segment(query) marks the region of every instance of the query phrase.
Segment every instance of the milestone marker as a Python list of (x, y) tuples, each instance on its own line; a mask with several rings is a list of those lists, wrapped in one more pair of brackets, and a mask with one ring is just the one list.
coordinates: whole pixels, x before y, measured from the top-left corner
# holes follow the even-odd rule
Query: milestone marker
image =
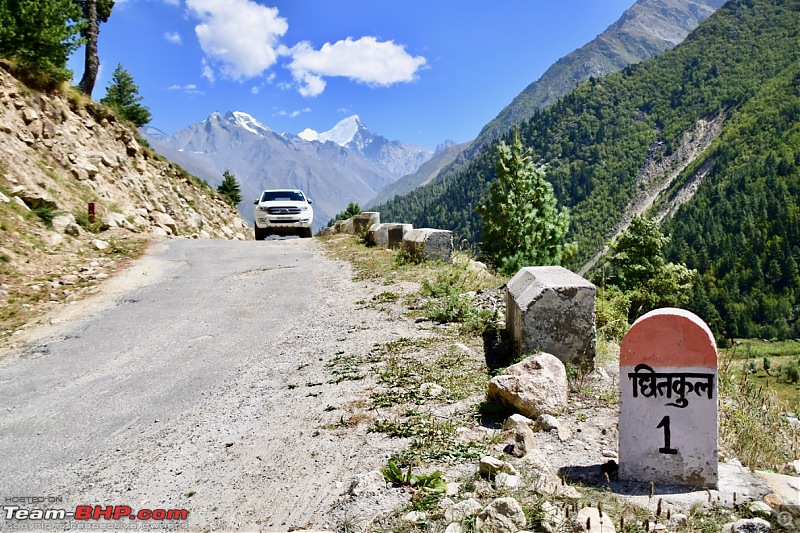
[(710, 488), (718, 488), (718, 377), (716, 344), (712, 333), (704, 321), (691, 312), (672, 307), (652, 311), (641, 317), (634, 323), (622, 341), (620, 359), (619, 479)]

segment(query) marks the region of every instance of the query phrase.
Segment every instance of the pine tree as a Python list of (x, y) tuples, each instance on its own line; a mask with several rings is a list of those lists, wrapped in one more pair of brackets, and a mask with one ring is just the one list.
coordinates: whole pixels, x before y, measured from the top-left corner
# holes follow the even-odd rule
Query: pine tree
[(74, 23), (81, 19), (80, 7), (71, 0), (0, 0), (0, 56), (13, 61), (24, 71), (22, 76), (26, 81), (35, 82), (43, 88), (69, 80), (72, 74), (66, 67), (69, 56), (78, 46), (80, 26)]
[(569, 224), (569, 216), (566, 210), (558, 210), (552, 185), (545, 180), (543, 171), (535, 167), (531, 151), (523, 147), (515, 127), (513, 145), (509, 147), (502, 140), (497, 147), (498, 159), (496, 163), (497, 178), (490, 185), (488, 199), (478, 207), (477, 211), (483, 222), (481, 249), (498, 271), (512, 275), (523, 266), (558, 265), (573, 252), (573, 246), (565, 246), (565, 237)]
[(119, 64), (113, 74), (111, 82), (107, 88), (106, 96), (100, 100), (100, 102), (114, 109), (119, 115), (128, 120), (138, 127), (145, 125), (150, 121), (151, 115), (149, 109), (139, 103), (144, 98), (138, 94), (138, 88), (134, 82), (132, 76)]
[(665, 262), (662, 249), (669, 239), (662, 234), (658, 221), (638, 215), (632, 218), (629, 227), (614, 239), (610, 246), (608, 261), (614, 273), (606, 283), (619, 287), (630, 300), (629, 319), (632, 320), (651, 310), (661, 307), (675, 307), (684, 306), (689, 302), (692, 288), (697, 272), (689, 269), (685, 265)]
[(234, 175), (227, 170), (224, 170), (222, 183), (218, 186), (217, 190), (231, 206), (235, 207), (238, 203), (242, 201), (242, 198), (240, 186)]

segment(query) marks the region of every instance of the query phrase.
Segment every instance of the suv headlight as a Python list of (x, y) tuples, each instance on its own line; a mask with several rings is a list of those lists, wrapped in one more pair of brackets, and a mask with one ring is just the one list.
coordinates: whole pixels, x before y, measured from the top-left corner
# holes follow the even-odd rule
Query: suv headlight
[(308, 207), (306, 206), (302, 206), (298, 208), (301, 210), (299, 211), (307, 211), (308, 209)]

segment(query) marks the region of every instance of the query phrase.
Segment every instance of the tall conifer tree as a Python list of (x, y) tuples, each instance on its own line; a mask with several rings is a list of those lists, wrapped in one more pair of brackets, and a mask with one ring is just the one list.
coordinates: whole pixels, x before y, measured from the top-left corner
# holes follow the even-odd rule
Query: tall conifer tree
[(498, 271), (512, 275), (523, 266), (558, 265), (573, 251), (573, 246), (565, 246), (565, 237), (569, 224), (569, 215), (565, 209), (558, 209), (552, 186), (544, 177), (544, 171), (535, 167), (531, 151), (524, 148), (520, 140), (517, 128), (514, 130), (514, 144), (510, 147), (501, 141), (497, 147), (496, 179), (491, 183), (488, 198), (477, 210), (483, 222), (482, 242), (481, 248)]

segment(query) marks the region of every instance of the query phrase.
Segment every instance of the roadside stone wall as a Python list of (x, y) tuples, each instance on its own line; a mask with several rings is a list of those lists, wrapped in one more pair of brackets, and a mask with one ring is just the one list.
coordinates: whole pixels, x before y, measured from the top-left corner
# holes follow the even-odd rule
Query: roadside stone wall
[(400, 223), (380, 223), (380, 212), (363, 212), (346, 220), (337, 220), (332, 227), (323, 229), (320, 235), (326, 235), (338, 233), (346, 233), (359, 235), (366, 233), (368, 241), (376, 246), (393, 249), (402, 248), (414, 257), (420, 260), (438, 260), (450, 263), (454, 249), (452, 232), (448, 230), (425, 228), (414, 229), (412, 224)]

